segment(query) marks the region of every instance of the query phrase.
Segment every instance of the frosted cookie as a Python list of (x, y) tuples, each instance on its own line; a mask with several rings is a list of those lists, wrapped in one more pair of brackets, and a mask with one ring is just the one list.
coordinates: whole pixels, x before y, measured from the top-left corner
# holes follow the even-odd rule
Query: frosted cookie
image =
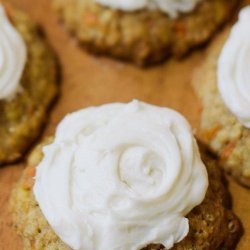
[(127, 104), (113, 103), (81, 110), (66, 116), (57, 128), (54, 140), (46, 146), (37, 148), (30, 156), (27, 167), (12, 194), (11, 203), (14, 225), (24, 241), (24, 249), (78, 249), (99, 250), (106, 249), (133, 250), (142, 249), (146, 250), (161, 249), (231, 249), (237, 242), (240, 227), (238, 219), (226, 205), (228, 193), (223, 183), (220, 170), (206, 153), (202, 151), (202, 160), (190, 126), (180, 114), (170, 109), (159, 107), (136, 101)]
[(235, 177), (240, 183), (250, 187), (250, 91), (250, 25), (250, 7), (246, 7), (240, 13), (238, 22), (233, 26), (231, 30), (227, 30), (217, 39), (209, 50), (207, 58), (201, 67), (197, 71), (194, 80), (194, 85), (197, 92), (201, 99), (203, 108), (201, 115), (200, 136), (205, 143), (218, 155), (225, 169)]
[(216, 31), (231, 15), (235, 7), (239, 1), (235, 0), (185, 0), (181, 1), (171, 0), (137, 0), (133, 1), (129, 0), (65, 0), (53, 0), (55, 8), (66, 27), (70, 32), (74, 33), (81, 44), (89, 51), (99, 54), (105, 54), (141, 65), (153, 64), (161, 61), (170, 55), (180, 57), (187, 53), (190, 49), (206, 42)]
[(48, 118), (48, 109), (57, 92), (57, 64), (53, 53), (41, 34), (37, 27), (27, 16), (13, 8), (9, 5), (0, 3), (0, 139), (0, 165), (12, 162), (20, 158), (39, 134), (44, 123)]

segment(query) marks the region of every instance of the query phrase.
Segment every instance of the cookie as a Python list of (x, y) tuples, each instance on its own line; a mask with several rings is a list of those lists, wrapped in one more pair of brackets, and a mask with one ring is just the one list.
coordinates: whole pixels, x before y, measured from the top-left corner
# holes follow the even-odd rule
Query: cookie
[[(231, 100), (228, 106), (227, 102), (219, 88), (219, 61), (224, 49), (224, 56), (230, 56), (233, 63), (237, 63), (228, 72), (238, 72), (241, 66), (239, 65), (242, 61), (233, 57), (237, 54), (241, 56), (240, 47), (244, 48), (243, 44), (247, 42), (239, 35), (237, 29), (242, 26), (239, 26), (241, 21), (235, 25), (235, 27), (231, 32), (231, 28), (226, 29), (214, 42), (207, 52), (207, 56), (204, 62), (196, 71), (194, 75), (193, 84), (197, 94), (200, 98), (202, 106), (200, 127), (199, 136), (202, 141), (209, 146), (212, 151), (217, 155), (221, 162), (221, 164), (228, 173), (232, 174), (237, 181), (245, 186), (250, 187), (250, 130), (238, 116), (230, 109), (230, 104), (235, 105), (245, 98), (243, 97), (238, 97), (236, 93), (240, 93), (242, 91), (233, 90), (232, 95), (229, 91), (233, 88), (238, 88), (236, 82), (238, 78), (233, 76), (232, 78), (236, 79), (235, 84), (231, 84), (230, 77), (226, 80), (222, 79), (221, 84), (225, 83), (225, 87), (223, 93), (225, 92), (227, 97), (235, 96), (240, 100)], [(231, 55), (226, 51), (234, 36), (234, 42), (238, 36), (239, 48), (230, 49)], [(228, 58), (226, 63), (222, 63), (225, 65), (232, 65)], [(244, 13), (247, 14), (246, 10), (250, 15), (250, 9), (246, 8)], [(244, 71), (239, 73), (244, 76)], [(247, 63), (243, 63), (243, 65), (247, 65)], [(228, 75), (224, 73), (223, 76)]]
[[(26, 59), (24, 67), (22, 71), (20, 69), (20, 77), (18, 89), (14, 95), (9, 98), (0, 98), (0, 161), (0, 165), (13, 162), (21, 158), (40, 133), (43, 126), (48, 119), (48, 111), (51, 104), (58, 92), (58, 65), (54, 53), (48, 44), (37, 25), (32, 21), (26, 15), (10, 6), (9, 4), (5, 4), (5, 12), (2, 7), (2, 16), (6, 11), (9, 20), (8, 27), (12, 27), (16, 31), (11, 30), (9, 36), (19, 36), (26, 48)], [(4, 76), (0, 79), (0, 83), (7, 79), (6, 85), (11, 86), (16, 79), (4, 77), (9, 74), (10, 67), (14, 67), (18, 57), (21, 53), (19, 48), (15, 50), (11, 49), (8, 52), (4, 47), (6, 57), (11, 54), (14, 60), (10, 61), (8, 57), (3, 59), (3, 63), (8, 64), (1, 73)], [(8, 33), (3, 35), (9, 40)], [(5, 76), (4, 70), (7, 72)], [(17, 68), (13, 70), (16, 72)]]
[(107, 55), (135, 63), (142, 66), (160, 62), (170, 55), (180, 57), (184, 55), (191, 49), (203, 44), (211, 38), (217, 30), (231, 15), (236, 6), (239, 1), (233, 0), (202, 0), (192, 12), (183, 14), (176, 18), (172, 18), (168, 15), (160, 11), (144, 9), (136, 11), (125, 11), (117, 10), (97, 4), (94, 0), (87, 0), (83, 1), (77, 0), (54, 0), (53, 2), (56, 10), (60, 18), (69, 32), (73, 33), (82, 45), (88, 50), (96, 54), (100, 54)]
[(172, 109), (156, 106), (135, 100), (129, 103), (113, 103), (83, 109), (67, 115), (57, 126), (54, 140), (46, 146), (37, 148), (31, 156), (24, 173), (13, 192), (11, 204), (14, 224), (24, 241), (25, 249), (127, 249), (142, 249), (146, 250), (161, 249), (231, 249), (237, 242), (240, 230), (239, 221), (228, 206), (228, 194), (219, 168), (202, 147), (202, 159), (191, 127), (182, 115)]

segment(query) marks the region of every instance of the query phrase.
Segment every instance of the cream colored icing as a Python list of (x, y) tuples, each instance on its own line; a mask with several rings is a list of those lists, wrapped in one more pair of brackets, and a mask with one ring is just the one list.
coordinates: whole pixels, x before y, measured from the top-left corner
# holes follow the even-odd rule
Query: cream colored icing
[(27, 53), (25, 44), (20, 34), (16, 30), (9, 20), (5, 12), (4, 6), (0, 4), (0, 100), (10, 98), (14, 96), (20, 87), (19, 83), (25, 66)]
[(197, 5), (201, 0), (94, 0), (98, 3), (105, 6), (109, 7), (126, 11), (134, 11), (146, 8), (147, 9), (157, 9), (165, 13), (171, 17), (174, 18), (178, 17), (179, 13), (184, 13), (191, 12)]
[(126, 104), (117, 103), (109, 104), (98, 107), (90, 107), (68, 115), (62, 121), (57, 128), (54, 142), (43, 149), (44, 157), (37, 169), (37, 174), (35, 180), (34, 193), (42, 212), (57, 235), (68, 245), (73, 249), (87, 250), (137, 250), (151, 243), (162, 243), (168, 249), (185, 237), (189, 231), (189, 222), (185, 217), (192, 209), (203, 201), (208, 185), (208, 181), (206, 169), (201, 160), (196, 142), (188, 123), (180, 114), (170, 109), (158, 107), (137, 101)]
[(218, 63), (218, 86), (220, 94), (226, 106), (245, 127), (250, 128), (250, 5), (241, 10), (238, 21), (233, 27), (230, 35), (221, 52)]

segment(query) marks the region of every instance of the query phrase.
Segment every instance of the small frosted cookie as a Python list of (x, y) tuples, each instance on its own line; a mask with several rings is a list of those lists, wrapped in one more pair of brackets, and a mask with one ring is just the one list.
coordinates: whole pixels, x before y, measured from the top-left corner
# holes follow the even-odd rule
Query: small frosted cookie
[(219, 157), (225, 169), (233, 175), (240, 183), (250, 187), (250, 69), (250, 7), (246, 7), (241, 11), (238, 21), (231, 30), (227, 30), (217, 39), (209, 50), (207, 58), (194, 77), (194, 85), (201, 99), (203, 107), (201, 116), (200, 135), (202, 139)]
[(47, 111), (49, 106), (57, 93), (57, 67), (54, 55), (35, 24), (24, 14), (14, 9), (9, 5), (0, 3), (0, 139), (0, 165), (18, 160), (39, 134), (44, 123), (48, 117)]
[(64, 22), (66, 27), (70, 32), (74, 33), (82, 45), (89, 50), (98, 54), (104, 54), (136, 63), (140, 65), (144, 65), (156, 63), (161, 61), (170, 55), (179, 56), (183, 56), (186, 52), (208, 40), (215, 32), (231, 15), (233, 10), (239, 1), (235, 0), (186, 0), (182, 1), (170, 0), (137, 0), (133, 1), (129, 0), (65, 0), (53, 0), (56, 9), (60, 17)]
[(30, 156), (27, 167), (12, 193), (11, 204), (14, 225), (24, 241), (24, 249), (77, 249), (99, 250), (108, 249), (130, 250), (183, 249), (207, 249), (211, 250), (232, 249), (237, 242), (240, 228), (238, 220), (231, 210), (227, 208), (228, 193), (223, 183), (220, 170), (204, 151), (202, 154), (202, 160), (190, 126), (180, 114), (170, 109), (158, 107), (136, 101), (126, 104), (117, 103), (84, 109), (66, 116), (57, 128), (54, 140), (46, 146), (37, 148)]

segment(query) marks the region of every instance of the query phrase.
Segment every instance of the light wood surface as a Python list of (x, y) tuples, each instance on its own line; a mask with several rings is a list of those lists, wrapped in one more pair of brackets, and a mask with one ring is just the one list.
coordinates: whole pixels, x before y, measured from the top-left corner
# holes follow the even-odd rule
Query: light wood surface
[[(86, 53), (78, 47), (74, 39), (69, 36), (58, 22), (56, 17), (50, 5), (51, 0), (10, 0), (13, 4), (26, 12), (43, 27), (51, 44), (56, 51), (60, 60), (62, 68), (62, 73), (61, 94), (60, 98), (54, 107), (51, 115), (48, 119), (48, 124), (43, 136), (49, 135), (53, 134), (55, 128), (59, 121), (69, 112), (91, 105), (96, 105), (111, 102), (127, 102), (134, 98), (162, 106), (167, 106), (176, 109), (185, 115), (194, 128), (197, 128), (199, 120), (199, 103), (193, 92), (190, 83), (193, 69), (201, 62), (204, 56), (204, 51), (198, 51), (180, 62), (171, 60), (162, 65), (145, 70), (141, 69), (105, 58), (97, 58)], [(6, 167), (0, 169), (0, 250), (17, 250), (22, 249), (22, 242), (15, 232), (11, 225), (11, 217), (8, 211), (8, 200), (11, 189), (13, 185), (20, 176), (24, 163), (18, 165)], [(242, 250), (250, 250), (250, 191), (241, 187), (229, 178), (229, 187), (232, 194), (234, 210), (241, 220), (245, 230), (237, 249)]]

